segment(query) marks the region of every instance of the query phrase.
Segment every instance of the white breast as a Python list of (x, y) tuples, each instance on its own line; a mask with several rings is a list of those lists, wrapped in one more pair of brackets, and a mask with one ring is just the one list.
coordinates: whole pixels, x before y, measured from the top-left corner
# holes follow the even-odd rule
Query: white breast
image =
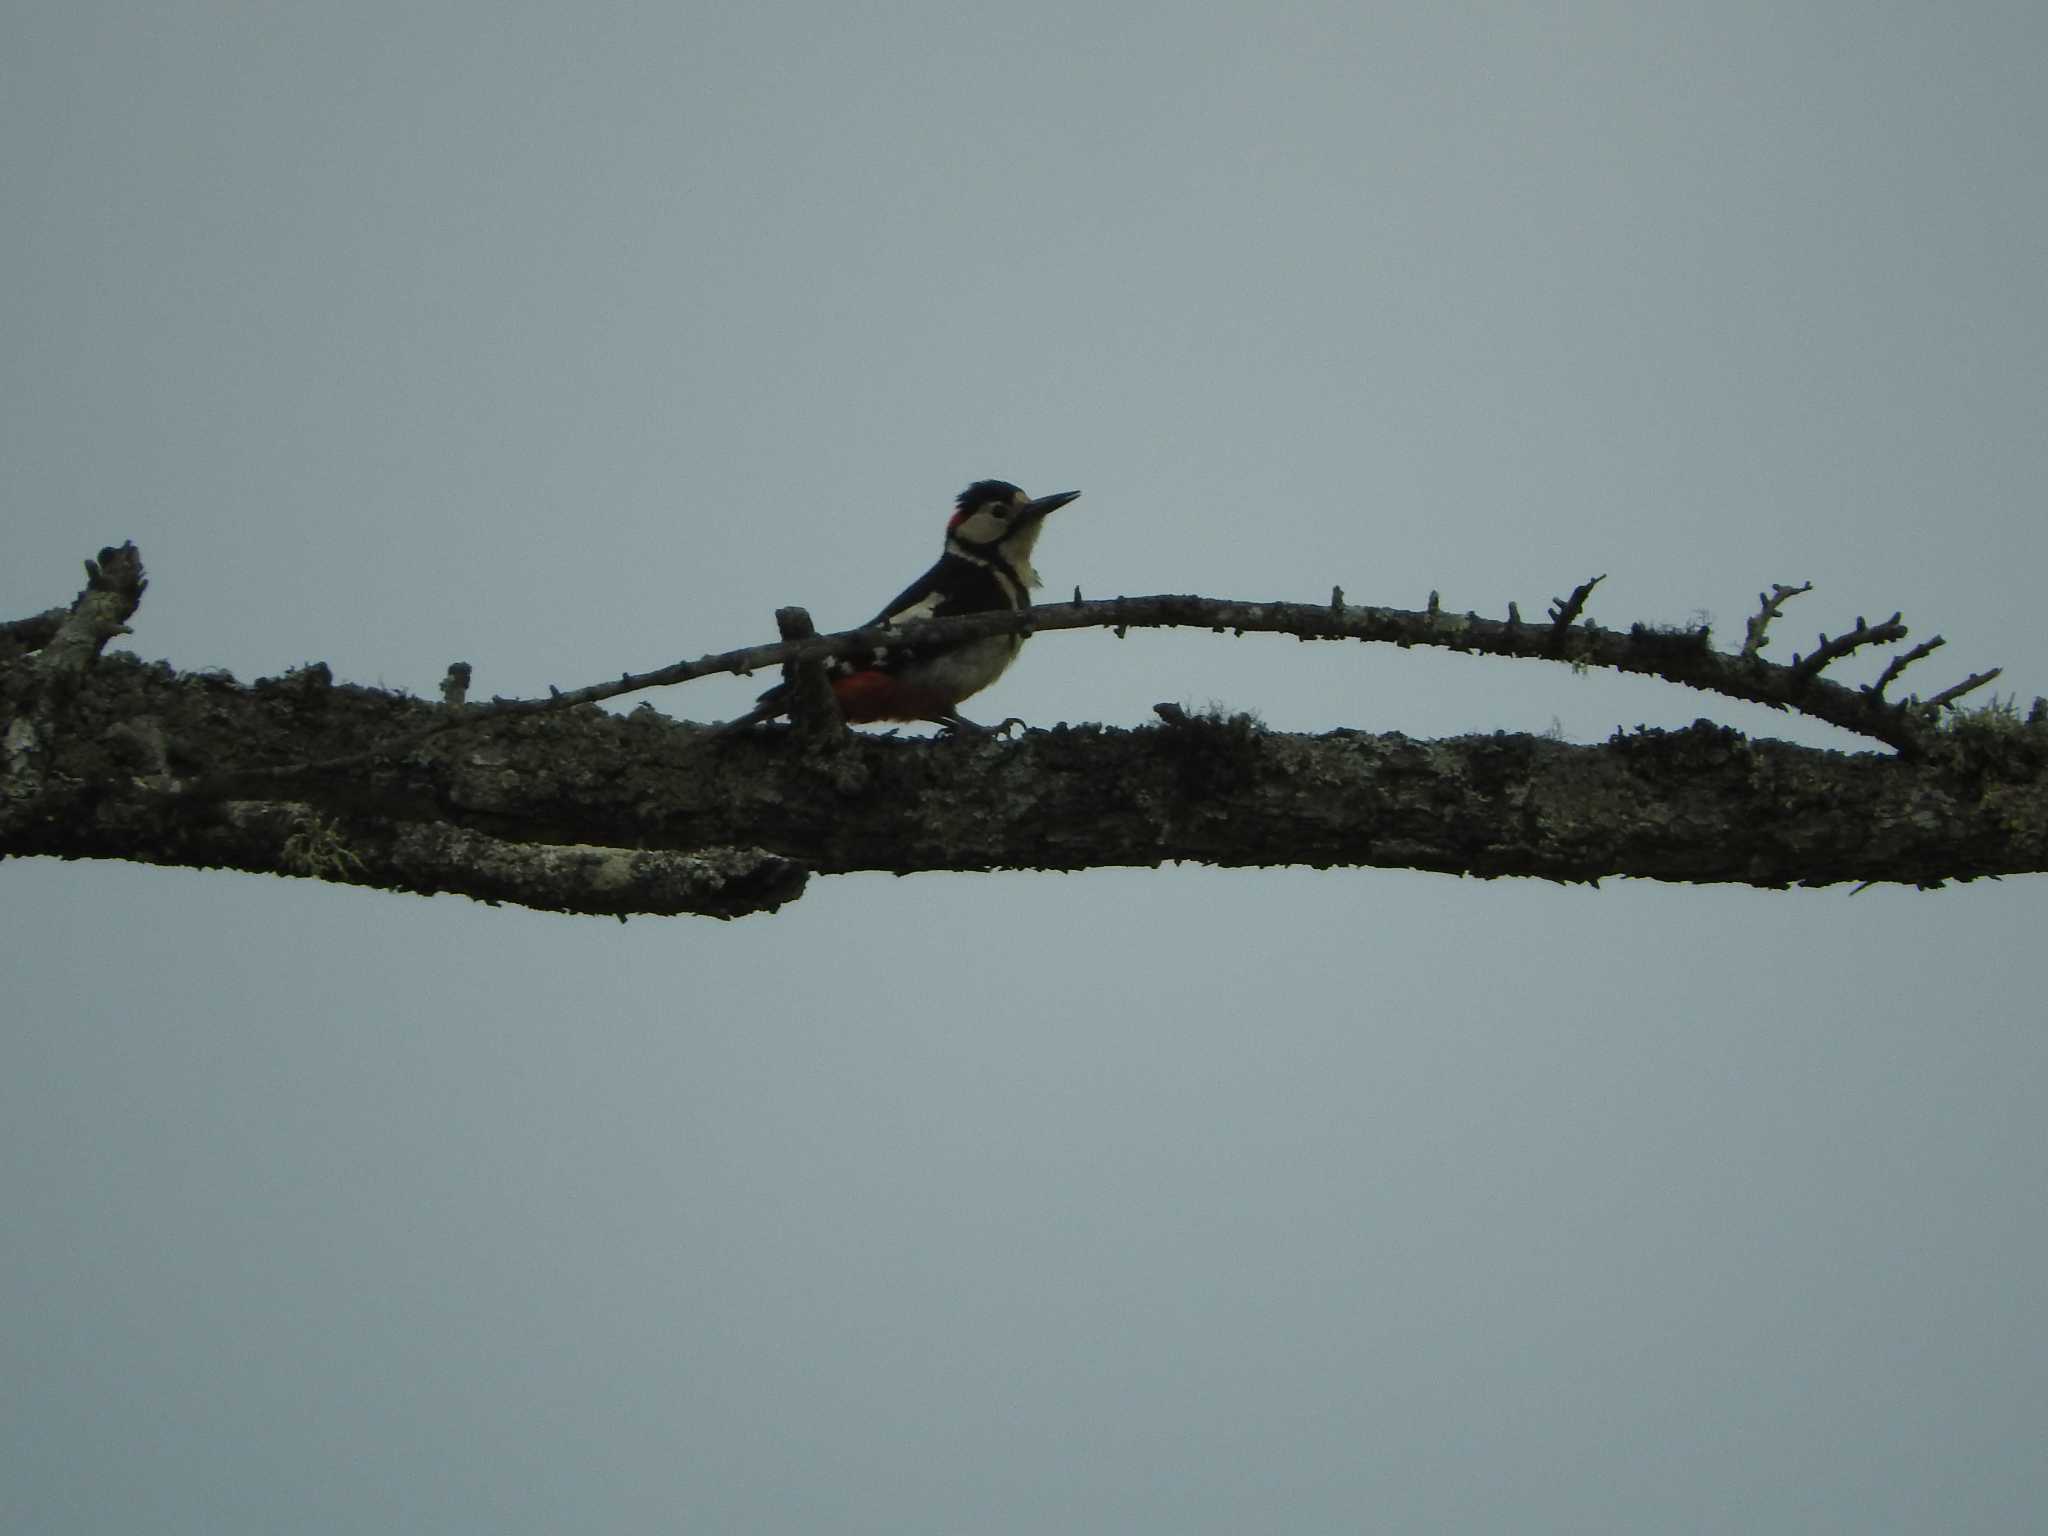
[(996, 636), (972, 641), (919, 662), (914, 670), (918, 683), (941, 689), (954, 700), (963, 700), (992, 684), (1013, 662), (1022, 645), (1022, 636)]

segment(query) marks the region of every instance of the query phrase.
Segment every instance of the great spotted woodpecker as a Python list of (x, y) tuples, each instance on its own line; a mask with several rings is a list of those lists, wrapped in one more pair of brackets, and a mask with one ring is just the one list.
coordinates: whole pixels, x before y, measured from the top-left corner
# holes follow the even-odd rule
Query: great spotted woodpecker
[[(939, 560), (864, 627), (987, 611), (1029, 609), (1031, 592), (1040, 582), (1029, 560), (1046, 516), (1081, 494), (1065, 492), (1034, 499), (1009, 481), (977, 480), (960, 493), (946, 529), (944, 551)], [(847, 722), (932, 721), (956, 731), (986, 731), (957, 712), (961, 702), (990, 685), (1007, 669), (1022, 647), (1023, 636), (994, 636), (932, 648), (892, 646), (852, 662), (836, 659), (828, 665), (828, 679)], [(736, 730), (786, 713), (790, 694), (786, 683), (761, 694), (758, 706), (723, 729)]]

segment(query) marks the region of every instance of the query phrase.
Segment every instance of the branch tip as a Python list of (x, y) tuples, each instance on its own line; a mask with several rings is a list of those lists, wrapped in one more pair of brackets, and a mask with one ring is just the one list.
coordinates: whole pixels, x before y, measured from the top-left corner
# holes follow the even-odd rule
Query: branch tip
[(1746, 660), (1757, 658), (1766, 640), (1767, 631), (1771, 622), (1782, 615), (1782, 606), (1786, 600), (1813, 591), (1813, 583), (1809, 581), (1796, 586), (1774, 582), (1770, 593), (1759, 593), (1759, 611), (1747, 621), (1745, 641), (1739, 655)]
[(1909, 666), (1925, 657), (1945, 644), (1945, 639), (1937, 635), (1891, 661), (1874, 686), (1875, 695), (1882, 700), (1888, 686)]
[(1579, 584), (1567, 598), (1554, 599), (1548, 612), (1552, 621), (1551, 636), (1554, 643), (1561, 640), (1566, 629), (1580, 617), (1593, 590), (1607, 578), (1603, 573)]
[(1890, 619), (1876, 626), (1869, 626), (1863, 616), (1858, 616), (1854, 628), (1832, 638), (1823, 633), (1818, 635), (1818, 648), (1803, 659), (1795, 657), (1791, 667), (1797, 681), (1809, 681), (1828, 665), (1866, 645), (1891, 643), (1904, 638), (1908, 631), (1901, 621), (1901, 614), (1896, 612)]
[(2002, 668), (1994, 668), (1973, 675), (1927, 700), (1923, 707), (1930, 715), (1945, 706), (1949, 706), (1965, 695), (1993, 681), (2002, 674)]
[(92, 664), (110, 640), (133, 632), (125, 622), (133, 616), (148, 585), (138, 551), (132, 541), (117, 547), (102, 547), (97, 558), (83, 561), (87, 582), (42, 647), (36, 666), (45, 673), (80, 672)]

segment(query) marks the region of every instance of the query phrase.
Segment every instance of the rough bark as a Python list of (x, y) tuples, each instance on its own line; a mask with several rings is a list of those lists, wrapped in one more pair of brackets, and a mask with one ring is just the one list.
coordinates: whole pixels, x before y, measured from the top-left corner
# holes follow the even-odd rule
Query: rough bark
[[(1159, 724), (1132, 730), (1064, 726), (1004, 739), (915, 739), (770, 727), (732, 735), (642, 709), (621, 718), (565, 697), (507, 709), (438, 703), (333, 682), (322, 666), (251, 684), (99, 652), (140, 600), (141, 564), (108, 550), (71, 613), (38, 616), (34, 647), (0, 663), (0, 854), (99, 857), (266, 872), (584, 913), (749, 913), (795, 899), (811, 873), (1154, 865), (1173, 859), (1224, 865), (1367, 865), (1584, 882), (1611, 875), (1776, 886), (1874, 880), (1921, 884), (2048, 869), (2048, 729), (1997, 714), (1942, 732), (1911, 716), (1910, 752), (1843, 754), (1754, 739), (1705, 722), (1680, 732), (1636, 731), (1590, 747), (1508, 733), (1430, 742), (1347, 730), (1305, 737), (1162, 707)], [(1667, 649), (1682, 672), (1750, 667), (1749, 678), (1794, 672), (1706, 649), (1704, 636)], [(1560, 603), (1543, 641), (1568, 656), (1616, 633), (1567, 629), (1578, 608)], [(818, 644), (795, 625), (778, 658), (804, 660)]]

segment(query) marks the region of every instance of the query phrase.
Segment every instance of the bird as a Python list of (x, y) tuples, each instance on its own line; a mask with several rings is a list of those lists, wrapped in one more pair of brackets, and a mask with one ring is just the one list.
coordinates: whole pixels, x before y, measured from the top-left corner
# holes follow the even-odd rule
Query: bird
[[(984, 478), (959, 493), (946, 527), (943, 551), (937, 562), (889, 603), (863, 628), (990, 611), (1021, 611), (1031, 608), (1030, 592), (1040, 584), (1030, 559), (1047, 516), (1080, 496), (1077, 490), (1034, 498), (1010, 481)], [(831, 658), (826, 677), (847, 723), (929, 721), (961, 734), (992, 731), (960, 715), (959, 704), (996, 681), (1016, 658), (1025, 637), (1000, 635), (914, 647), (891, 645), (855, 660)], [(793, 690), (787, 681), (761, 694), (756, 708), (720, 728), (731, 732), (787, 714)]]

